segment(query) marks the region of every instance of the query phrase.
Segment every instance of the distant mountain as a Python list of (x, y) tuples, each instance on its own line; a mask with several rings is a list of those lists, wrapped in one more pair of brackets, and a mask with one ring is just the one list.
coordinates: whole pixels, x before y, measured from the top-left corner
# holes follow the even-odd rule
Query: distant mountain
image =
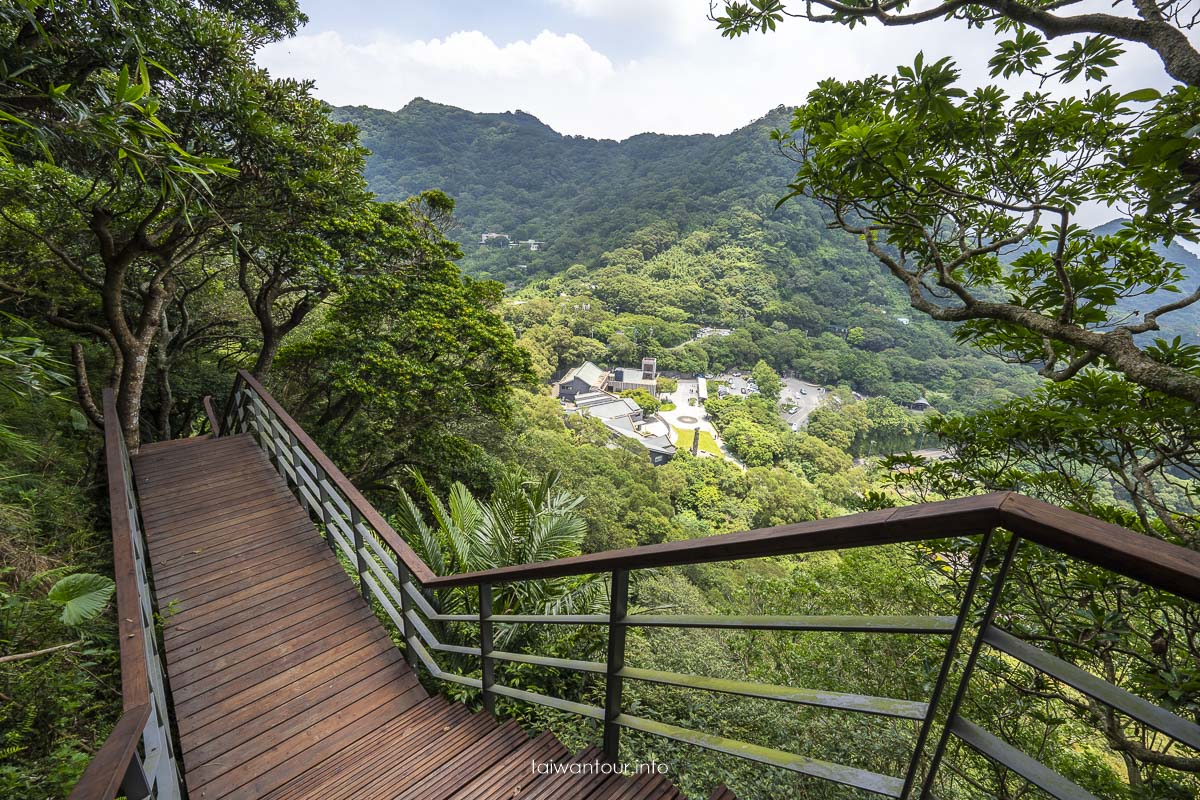
[[(1200, 257), (1177, 242), (1168, 245), (1158, 245), (1153, 248), (1156, 253), (1183, 268), (1185, 277), (1179, 286), (1181, 294), (1163, 292), (1120, 300), (1116, 305), (1115, 312), (1109, 318), (1134, 321), (1136, 317), (1154, 308), (1171, 302), (1185, 293), (1193, 292), (1200, 283)], [(1160, 319), (1161, 330), (1141, 335), (1146, 339), (1180, 337), (1189, 343), (1200, 343), (1200, 303), (1170, 314)], [(1110, 235), (1116, 233), (1124, 223), (1124, 219), (1116, 218), (1094, 228), (1092, 232), (1098, 235)], [(1008, 253), (1004, 260), (1009, 263), (1031, 248), (1031, 244)]]
[[(782, 283), (789, 283), (818, 303), (833, 301), (828, 281), (800, 264), (814, 253), (839, 262), (836, 279), (858, 288), (854, 298), (837, 296), (839, 324), (856, 324), (850, 308), (869, 298), (878, 305), (908, 306), (898, 287), (850, 236), (824, 229), (825, 210), (803, 197), (774, 209), (794, 172), (794, 164), (780, 154), (768, 132), (789, 125), (790, 110), (781, 106), (730, 134), (669, 135), (645, 133), (620, 141), (561, 135), (527, 112), (476, 113), (418, 98), (395, 112), (356, 106), (334, 108), (334, 117), (358, 125), (364, 145), (372, 151), (366, 170), (371, 189), (383, 199), (401, 199), (429, 188), (442, 189), (455, 199), (459, 228), (453, 233), (464, 246), (466, 271), (519, 285), (579, 263), (595, 268), (605, 253), (627, 245), (632, 235), (655, 224), (679, 235), (729, 222), (741, 208), (770, 223), (775, 268)], [(1166, 317), (1163, 334), (1200, 342), (1200, 307)], [(1190, 291), (1200, 279), (1200, 258), (1176, 243), (1160, 251), (1188, 271), (1184, 288)], [(1152, 305), (1146, 297), (1120, 305), (1121, 313), (1144, 312)], [(1096, 229), (1100, 234), (1114, 231), (1122, 222), (1115, 219)], [(507, 234), (507, 239), (492, 237), (487, 246), (480, 241), (488, 233)], [(508, 248), (507, 243), (537, 241), (536, 251), (528, 243)]]
[[(1162, 330), (1153, 336), (1169, 338), (1178, 335), (1190, 343), (1200, 343), (1200, 303), (1163, 317), (1160, 321)], [(1184, 293), (1194, 291), (1200, 283), (1200, 257), (1177, 242), (1168, 245), (1158, 245), (1153, 249), (1164, 258), (1183, 267), (1186, 278), (1178, 288)], [(1177, 299), (1179, 295), (1164, 293), (1122, 301), (1117, 307), (1124, 313), (1144, 313), (1149, 310)], [(1114, 219), (1092, 230), (1096, 233), (1105, 235), (1117, 232), (1123, 224), (1123, 219)]]
[[(722, 136), (641, 134), (619, 142), (562, 135), (524, 112), (475, 113), (417, 98), (395, 113), (360, 106), (336, 108), (334, 117), (359, 125), (364, 145), (373, 151), (366, 170), (371, 187), (383, 199), (399, 199), (429, 188), (441, 188), (456, 199), (460, 241), (467, 244), (467, 271), (507, 272), (516, 277), (515, 263), (527, 263), (528, 272), (556, 272), (575, 263), (592, 263), (605, 251), (616, 247), (635, 231), (662, 220), (683, 232), (705, 226), (737, 204), (765, 203), (764, 212), (783, 194), (794, 169), (768, 138), (770, 129), (786, 127), (791, 113), (781, 106), (746, 127)], [(493, 252), (477, 253), (482, 233), (506, 233), (514, 239), (546, 241), (537, 252), (514, 247), (510, 258), (498, 259)]]

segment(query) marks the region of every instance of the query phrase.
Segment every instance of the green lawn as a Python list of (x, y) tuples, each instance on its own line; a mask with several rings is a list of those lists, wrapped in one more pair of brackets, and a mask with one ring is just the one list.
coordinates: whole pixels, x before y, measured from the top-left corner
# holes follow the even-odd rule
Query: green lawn
[[(695, 430), (675, 427), (674, 429), (677, 436), (676, 447), (679, 451), (691, 451)], [(700, 431), (699, 449), (718, 457), (723, 456), (712, 434), (707, 431)]]

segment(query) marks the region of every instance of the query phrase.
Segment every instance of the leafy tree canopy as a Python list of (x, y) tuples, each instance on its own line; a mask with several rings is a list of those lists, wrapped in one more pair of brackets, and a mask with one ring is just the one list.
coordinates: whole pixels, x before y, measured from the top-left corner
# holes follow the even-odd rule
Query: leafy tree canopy
[[(787, 15), (854, 26), (874, 19), (889, 24), (915, 24), (944, 17), (959, 17), (1013, 36), (1001, 42), (991, 63), (993, 76), (1031, 73), (1064, 81), (1102, 81), (1128, 42), (1147, 45), (1161, 56), (1169, 74), (1182, 82), (1164, 95), (1149, 89), (1120, 96), (1106, 86), (1060, 101), (1035, 91), (1013, 96), (998, 85), (969, 91), (958, 86), (958, 71), (948, 59), (926, 64), (921, 55), (890, 78), (876, 76), (859, 81), (824, 80), (795, 113), (789, 133), (776, 136), (800, 163), (790, 196), (809, 195), (826, 207), (837, 227), (860, 236), (869, 251), (903, 284), (913, 307), (938, 320), (961, 323), (957, 336), (1014, 360), (1037, 364), (1045, 377), (1065, 381), (1095, 363), (1112, 368), (1134, 382), (1165, 394), (1200, 403), (1199, 354), (1170, 340), (1134, 338), (1160, 330), (1160, 319), (1200, 301), (1200, 287), (1184, 287), (1182, 267), (1159, 256), (1153, 245), (1179, 237), (1196, 241), (1200, 138), (1193, 112), (1200, 100), (1200, 54), (1183, 33), (1195, 23), (1176, 2), (1139, 4), (1136, 17), (1107, 14), (1068, 15), (1077, 2), (1056, 4), (1053, 11), (1017, 3), (848, 4), (818, 0), (793, 15), (779, 0), (752, 3), (730, 2), (712, 18), (726, 36), (773, 30)], [(1113, 235), (1097, 236), (1075, 224), (1077, 209), (1087, 201), (1119, 207), (1129, 221)], [(1045, 37), (1085, 34), (1052, 60)], [(1002, 263), (1004, 254), (1032, 242), (1010, 267)], [(1138, 314), (1123, 313), (1120, 304), (1138, 297)]]

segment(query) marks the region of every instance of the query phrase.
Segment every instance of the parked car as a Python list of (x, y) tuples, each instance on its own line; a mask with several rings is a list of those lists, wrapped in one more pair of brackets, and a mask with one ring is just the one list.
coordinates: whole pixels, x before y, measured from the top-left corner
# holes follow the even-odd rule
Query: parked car
[(799, 429), (798, 423), (791, 423), (790, 427), (793, 432), (798, 432), (798, 427)]
[(801, 395), (807, 395), (807, 390), (804, 388), (800, 388), (800, 390), (799, 390)]

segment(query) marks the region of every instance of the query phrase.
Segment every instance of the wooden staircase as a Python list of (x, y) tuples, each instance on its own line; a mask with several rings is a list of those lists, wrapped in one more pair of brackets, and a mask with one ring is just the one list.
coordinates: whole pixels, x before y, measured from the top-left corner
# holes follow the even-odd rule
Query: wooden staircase
[(554, 774), (554, 765), (603, 763), (598, 749), (573, 755), (548, 732), (531, 739), (519, 726), (428, 694), (272, 464), (250, 435), (199, 438), (147, 445), (131, 460), (163, 629), (164, 655), (188, 794), (191, 800), (230, 798), (412, 798), (418, 800), (504, 798), (621, 798), (654, 800), (684, 796), (661, 775), (625, 776), (580, 769)]
[[(1013, 660), (1198, 753), (1200, 725), (1005, 629), (1006, 585), (1019, 551), (1048, 554), (1051, 570), (1065, 557), (1173, 596), (1162, 613), (1193, 614), (1200, 599), (1200, 553), (1012, 493), (997, 493), (770, 528), (448, 575), (436, 575), (254, 377), (241, 371), (221, 417), (204, 401), (213, 436), (148, 445), (131, 461), (118, 425), (104, 430), (122, 680), (122, 716), (73, 789), (70, 800), (261, 798), (681, 798), (665, 775), (615, 775), (607, 765), (622, 753), (621, 731), (634, 731), (795, 774), (798, 795), (814, 780), (901, 800), (929, 797), (965, 752), (1005, 769), (1059, 800), (1096, 800), (1094, 795), (963, 713), (977, 665), (986, 652)], [(736, 615), (646, 613), (629, 609), (631, 571), (904, 543), (937, 543), (950, 537), (969, 545), (955, 613)], [(936, 682), (925, 697), (863, 694), (651, 669), (625, 660), (626, 631), (637, 628), (754, 630), (938, 637), (931, 652), (941, 660)], [(879, 770), (735, 738), (731, 730), (702, 731), (640, 713), (623, 697), (626, 683), (670, 686), (912, 724), (909, 748)], [(581, 575), (608, 576), (607, 614), (495, 613), (493, 586)], [(494, 625), (594, 625), (608, 634), (605, 660), (585, 661), (497, 648)], [(598, 722), (603, 746), (572, 755), (548, 732), (534, 737), (490, 714), (501, 697), (581, 716)], [(585, 674), (604, 685), (603, 706), (520, 689), (495, 667), (509, 662)], [(410, 664), (439, 685), (454, 683), (480, 692), (484, 714), (427, 693)], [(438, 591), (468, 591), (478, 602), (468, 613), (450, 613), (435, 606)], [(476, 644), (443, 642), (435, 632), (465, 624)], [(449, 669), (438, 653), (462, 654), (480, 666)], [(104, 390), (104, 417), (117, 419), (115, 397)], [(735, 800), (722, 785), (709, 800)]]

